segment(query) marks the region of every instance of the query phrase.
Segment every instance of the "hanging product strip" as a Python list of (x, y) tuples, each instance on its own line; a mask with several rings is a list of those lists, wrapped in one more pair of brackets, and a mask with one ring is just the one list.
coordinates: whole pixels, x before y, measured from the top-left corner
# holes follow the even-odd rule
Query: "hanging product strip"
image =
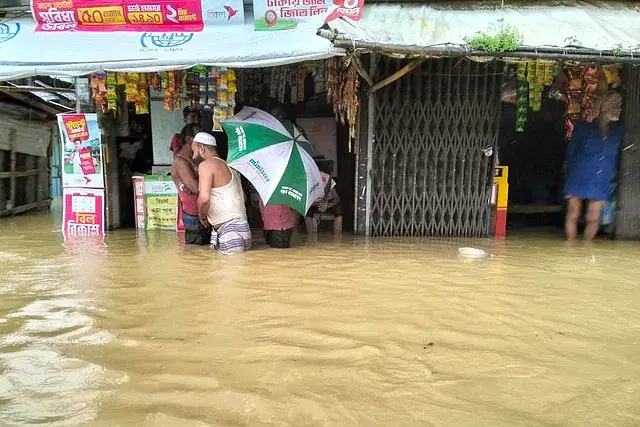
[(565, 138), (569, 140), (573, 132), (574, 126), (573, 122), (583, 120), (585, 115), (588, 114), (596, 98), (608, 90), (620, 88), (621, 82), (619, 73), (620, 65), (616, 64), (599, 66), (567, 66), (564, 68), (565, 80), (565, 97), (566, 103), (565, 126)]

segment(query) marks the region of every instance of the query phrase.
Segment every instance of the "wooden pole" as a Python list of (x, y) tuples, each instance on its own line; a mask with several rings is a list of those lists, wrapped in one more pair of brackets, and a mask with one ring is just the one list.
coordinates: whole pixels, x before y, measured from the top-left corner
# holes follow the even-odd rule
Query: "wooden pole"
[(10, 206), (6, 206), (7, 209), (12, 209), (16, 207), (16, 191), (17, 187), (16, 166), (17, 157), (16, 156), (16, 129), (10, 129), (9, 132), (10, 154), (10, 170), (11, 174), (10, 181)]
[(6, 196), (5, 191), (6, 193), (5, 184), (6, 180), (2, 178), (2, 174), (4, 173), (5, 169), (5, 164), (7, 160), (4, 149), (0, 153), (0, 211), (5, 210)]
[(421, 64), (428, 58), (423, 57), (415, 60), (411, 62), (393, 74), (387, 77), (374, 85), (369, 89), (369, 93), (371, 94), (388, 85), (417, 68)]
[[(373, 157), (373, 145), (375, 142), (375, 101), (375, 91), (371, 91), (372, 87), (368, 92), (368, 103), (367, 136), (367, 150), (366, 185), (365, 212), (365, 236), (371, 236), (372, 191)], [(377, 71), (377, 54), (373, 51), (370, 56), (370, 75), (375, 78)]]

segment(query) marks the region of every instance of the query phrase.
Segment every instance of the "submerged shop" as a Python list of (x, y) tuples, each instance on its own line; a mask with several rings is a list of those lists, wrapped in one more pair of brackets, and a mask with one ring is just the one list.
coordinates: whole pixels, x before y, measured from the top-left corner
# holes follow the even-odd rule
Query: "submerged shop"
[(638, 11), (623, 3), (591, 4), (564, 2), (562, 6), (541, 7), (529, 5), (495, 7), (480, 3), (451, 4), (436, 1), (428, 6), (411, 4), (368, 4), (358, 26), (335, 20), (318, 33), (347, 51), (363, 82), (356, 146), (357, 166), (356, 228), (359, 233), (376, 236), (425, 236), (480, 237), (504, 232), (507, 196), (504, 190), (508, 181), (510, 219), (517, 211), (538, 218), (555, 214), (561, 227), (564, 205), (562, 191), (565, 154), (573, 128), (587, 117), (595, 100), (607, 90), (619, 91), (624, 97), (623, 115), (624, 137), (618, 157), (620, 165), (602, 216), (603, 228), (619, 238), (640, 238), (640, 199), (637, 195), (640, 173), (636, 143), (639, 133), (637, 115), (640, 99), (637, 45)]
[[(109, 5), (110, 10), (121, 6), (123, 16), (115, 20), (113, 12), (101, 26), (88, 21), (77, 10), (82, 0), (50, 4), (56, 11), (34, 2), (35, 19), (19, 18), (14, 21), (18, 29), (14, 36), (0, 45), (3, 61), (0, 71), (0, 81), (14, 80), (40, 74), (76, 76), (78, 85), (87, 96), (78, 98), (78, 113), (59, 117), (65, 159), (78, 159), (64, 168), (65, 217), (72, 218), (72, 227), (64, 229), (71, 234), (78, 234), (77, 220), (92, 226), (80, 226), (83, 234), (101, 234), (104, 229), (135, 225), (146, 228), (177, 229), (177, 193), (168, 173), (172, 159), (169, 143), (185, 124), (184, 108), (196, 113), (205, 131), (215, 134), (224, 157), (226, 140), (219, 123), (246, 105), (269, 111), (277, 106), (283, 109), (288, 117), (302, 127), (314, 146), (314, 153), (320, 168), (333, 175), (342, 197), (345, 212), (353, 211), (354, 154), (351, 142), (356, 131), (354, 110), (357, 106), (357, 76), (353, 71), (348, 75), (342, 59), (343, 51), (315, 34), (330, 7), (328, 1), (296, 2), (298, 9), (322, 9), (322, 16), (315, 12), (292, 19), (267, 0), (250, 5), (234, 0), (223, 6), (207, 1), (184, 4), (185, 11), (176, 11), (176, 22), (169, 20), (162, 27), (166, 32), (158, 32), (152, 21), (167, 11), (132, 10), (125, 4)], [(245, 24), (245, 14), (251, 15), (256, 11), (252, 24)], [(197, 21), (179, 22), (186, 16), (196, 16)], [(104, 217), (97, 214), (105, 206)], [(64, 15), (49, 16), (62, 11)]]

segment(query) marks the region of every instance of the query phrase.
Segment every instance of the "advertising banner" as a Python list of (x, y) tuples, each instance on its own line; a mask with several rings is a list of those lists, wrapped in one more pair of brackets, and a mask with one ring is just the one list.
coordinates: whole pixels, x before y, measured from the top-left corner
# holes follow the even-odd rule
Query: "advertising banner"
[(295, 28), (299, 22), (315, 19), (318, 20), (325, 16), (329, 10), (331, 4), (331, 0), (254, 0), (254, 29), (257, 31), (263, 31), (286, 30)]
[(364, 0), (333, 0), (333, 4), (331, 7), (329, 12), (325, 18), (324, 23), (328, 23), (336, 19), (342, 18), (346, 18), (356, 22), (361, 19), (364, 7)]
[(157, 229), (174, 231), (177, 229), (178, 217), (178, 193), (174, 183), (169, 176), (152, 175), (144, 176), (146, 214), (146, 230)]
[(63, 188), (63, 233), (65, 238), (81, 236), (103, 236), (105, 232), (104, 215), (104, 190), (98, 189), (72, 188)]
[(244, 12), (242, 0), (81, 0), (31, 0), (31, 8), (37, 24), (36, 31), (58, 32), (63, 31), (83, 31), (106, 32), (116, 31), (173, 33), (202, 31), (206, 24), (244, 24)]
[(60, 139), (62, 146), (61, 152), (63, 153), (62, 182), (62, 187), (104, 188), (103, 167), (103, 161), (101, 137), (96, 114), (70, 114), (58, 114), (58, 121), (60, 132)]
[(356, 22), (360, 20), (364, 6), (364, 0), (254, 0), (254, 26), (256, 31), (263, 31), (286, 30), (295, 28), (299, 22), (314, 20), (327, 23), (340, 18), (346, 18)]

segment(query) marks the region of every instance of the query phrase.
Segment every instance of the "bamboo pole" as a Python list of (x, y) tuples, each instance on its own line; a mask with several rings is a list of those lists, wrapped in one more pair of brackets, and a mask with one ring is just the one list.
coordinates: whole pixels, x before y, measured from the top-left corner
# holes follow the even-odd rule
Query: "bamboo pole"
[(12, 209), (16, 207), (16, 193), (17, 187), (16, 164), (17, 160), (16, 145), (16, 129), (10, 129), (9, 132), (10, 154), (10, 198), (9, 197), (10, 204), (9, 208)]

